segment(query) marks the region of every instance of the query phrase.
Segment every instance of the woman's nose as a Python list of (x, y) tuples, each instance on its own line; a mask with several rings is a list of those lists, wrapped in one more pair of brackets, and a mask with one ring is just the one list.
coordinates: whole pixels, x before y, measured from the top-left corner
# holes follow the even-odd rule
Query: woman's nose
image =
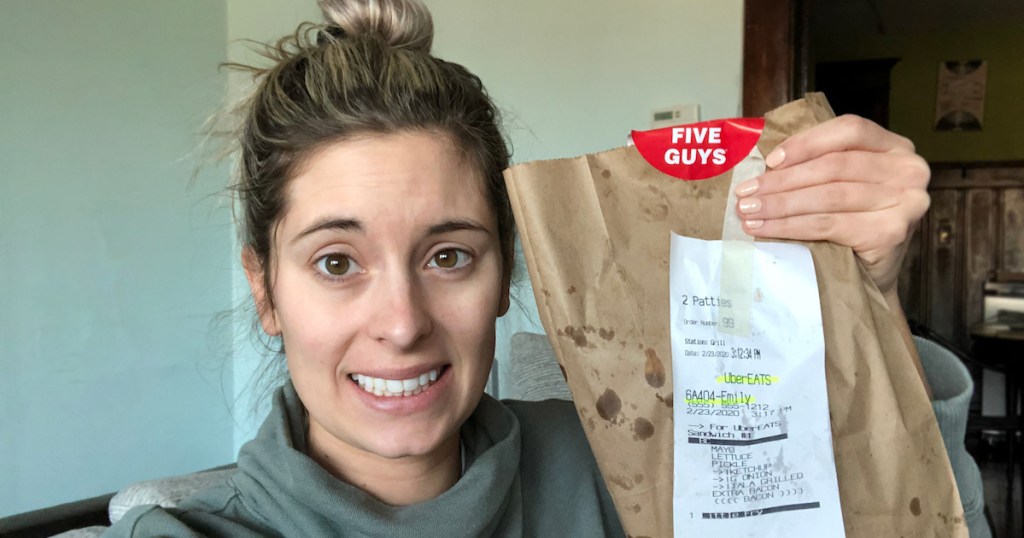
[(412, 276), (404, 276), (388, 279), (377, 283), (380, 287), (380, 301), (370, 329), (371, 337), (381, 342), (386, 343), (398, 349), (409, 349), (432, 331), (432, 321), (426, 301), (427, 297), (419, 282)]

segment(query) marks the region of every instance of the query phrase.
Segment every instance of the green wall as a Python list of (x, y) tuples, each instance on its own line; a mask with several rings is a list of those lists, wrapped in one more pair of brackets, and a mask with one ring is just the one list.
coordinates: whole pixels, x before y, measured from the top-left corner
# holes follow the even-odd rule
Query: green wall
[(201, 123), (221, 102), (224, 82), (215, 69), (225, 53), (225, 4), (206, 0), (0, 0), (0, 290), (0, 516), (115, 491), (134, 481), (187, 472), (232, 461), (232, 424), (225, 405), (231, 394), (230, 344), (210, 329), (215, 314), (230, 307), (231, 228), (228, 211), (214, 194), (224, 185), (224, 173), (208, 169), (189, 187), (195, 161), (191, 155)]
[[(892, 70), (890, 128), (914, 141), (919, 153), (931, 162), (1024, 160), (1024, 31), (1024, 21), (1017, 20), (981, 27), (969, 27), (950, 32), (907, 36), (869, 36), (845, 37), (815, 43), (812, 49), (817, 61), (839, 61), (894, 57), (902, 59)], [(982, 131), (976, 132), (937, 131), (933, 130), (939, 63), (943, 61), (980, 59), (988, 61), (988, 82)]]

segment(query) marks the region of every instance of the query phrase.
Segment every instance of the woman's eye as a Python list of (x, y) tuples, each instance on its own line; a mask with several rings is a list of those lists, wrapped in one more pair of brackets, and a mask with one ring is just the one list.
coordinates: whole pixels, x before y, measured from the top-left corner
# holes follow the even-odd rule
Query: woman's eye
[(341, 254), (328, 254), (317, 260), (316, 265), (319, 271), (325, 275), (334, 276), (345, 276), (358, 271), (361, 268), (349, 256)]
[(470, 255), (464, 251), (457, 249), (446, 249), (438, 252), (432, 257), (428, 265), (432, 267), (437, 267), (443, 269), (457, 269), (463, 267), (469, 263), (470, 259)]

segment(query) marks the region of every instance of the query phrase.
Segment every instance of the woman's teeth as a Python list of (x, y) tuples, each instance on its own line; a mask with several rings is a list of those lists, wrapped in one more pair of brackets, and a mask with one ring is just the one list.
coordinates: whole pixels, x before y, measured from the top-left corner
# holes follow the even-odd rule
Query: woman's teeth
[(434, 383), (438, 378), (440, 369), (436, 369), (412, 378), (400, 380), (377, 378), (360, 374), (351, 374), (350, 377), (365, 391), (380, 396), (390, 397), (411, 396), (418, 394)]

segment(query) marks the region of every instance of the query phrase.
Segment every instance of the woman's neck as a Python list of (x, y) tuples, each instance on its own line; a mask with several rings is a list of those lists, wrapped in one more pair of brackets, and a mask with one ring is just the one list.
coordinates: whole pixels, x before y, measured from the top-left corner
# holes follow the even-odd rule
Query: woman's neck
[(340, 442), (325, 431), (314, 426), (309, 431), (309, 456), (335, 477), (359, 488), (383, 503), (394, 506), (403, 506), (430, 500), (451, 488), (461, 476), (462, 463), (459, 437), (457, 433), (429, 454), (392, 459), (383, 457)]

